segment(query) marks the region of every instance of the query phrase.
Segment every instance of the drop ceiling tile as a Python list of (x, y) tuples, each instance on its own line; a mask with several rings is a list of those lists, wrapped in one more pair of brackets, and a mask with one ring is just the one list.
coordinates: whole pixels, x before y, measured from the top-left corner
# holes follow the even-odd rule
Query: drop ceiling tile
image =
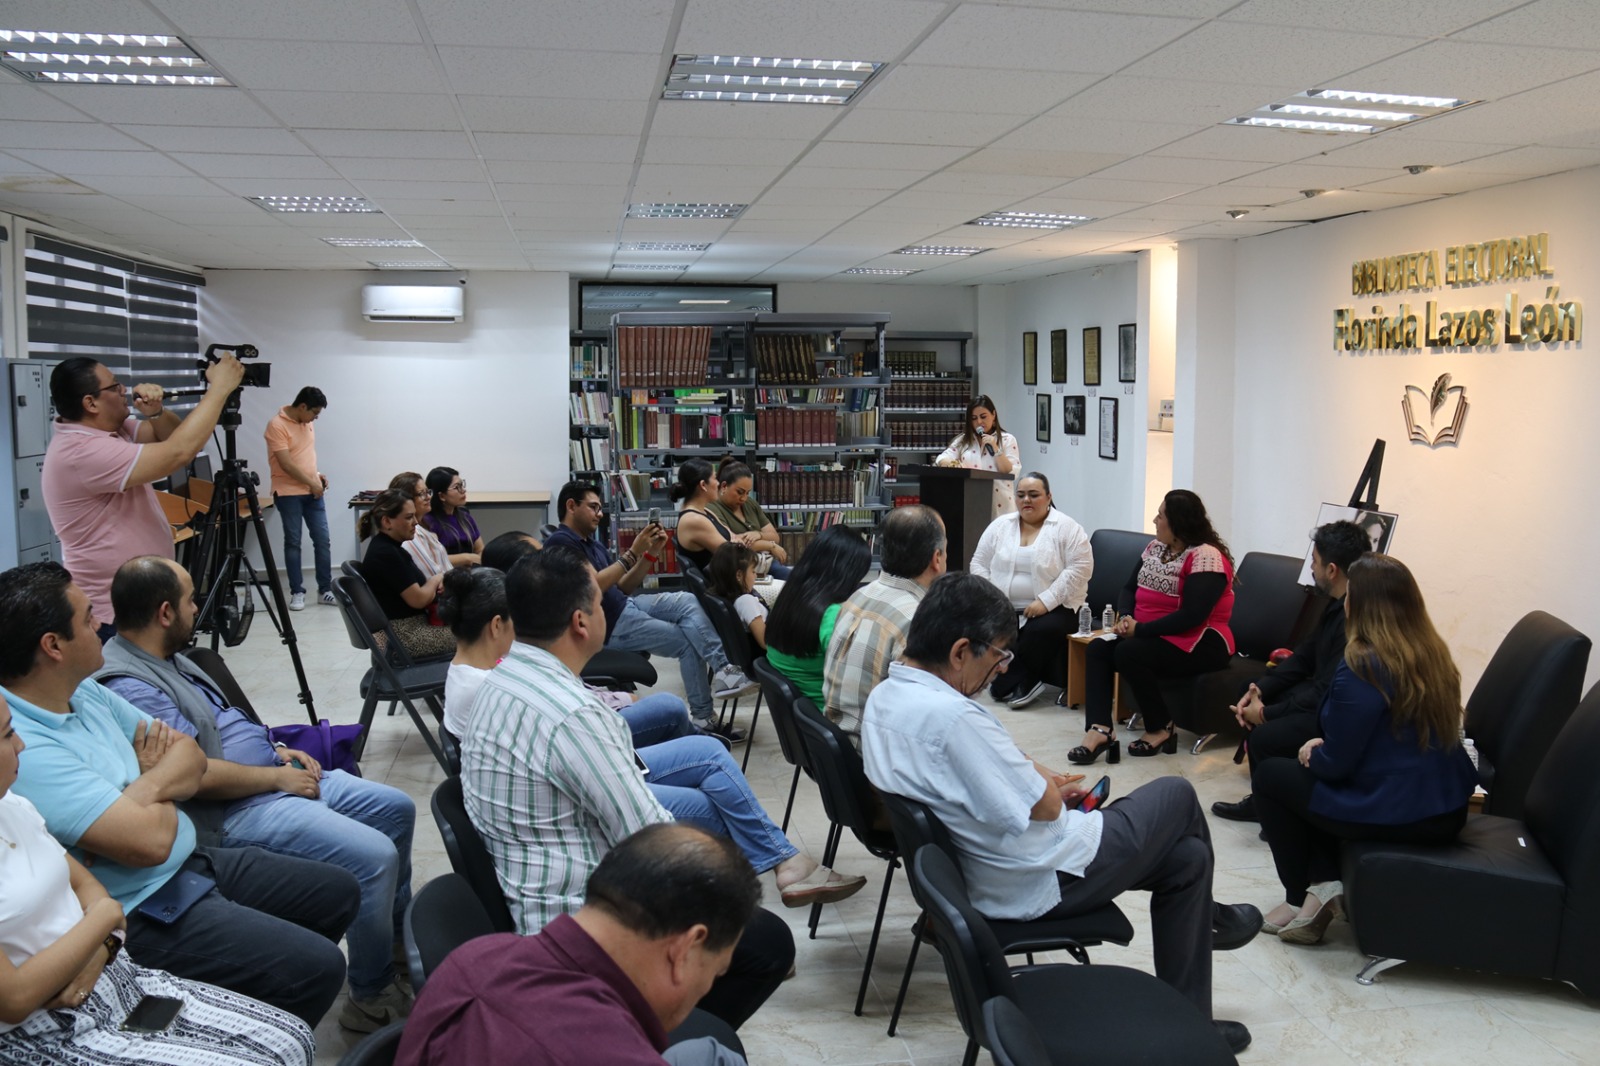
[(716, 166), (680, 166), (661, 164), (644, 164), (639, 167), (633, 202), (726, 202), (749, 203), (782, 172), (778, 167)]
[(586, 135), (483, 133), (473, 138), (483, 159), (534, 162), (577, 162), (628, 163), (633, 160), (638, 147), (637, 138), (622, 136), (590, 136)]
[(421, 41), (404, 0), (340, 0), (336, 18), (330, 18), (327, 5), (316, 0), (275, 0), (270, 4), (218, 4), (210, 0), (158, 0), (154, 5), (186, 35), (205, 37), (269, 38), (292, 41), (398, 42), (405, 43)]
[(230, 154), (311, 155), (310, 150), (290, 132), (284, 129), (195, 127), (151, 125), (117, 126), (122, 133), (141, 143), (162, 152), (210, 152)]
[(492, 181), (524, 182), (558, 184), (570, 182), (576, 184), (615, 184), (628, 182), (634, 173), (631, 161), (626, 163), (489, 160), (485, 163)]
[(531, 203), (606, 204), (620, 211), (626, 207), (628, 189), (625, 184), (607, 185), (591, 184), (555, 185), (539, 183), (519, 183), (503, 182), (496, 184), (495, 191), (502, 201), (509, 204)]
[[(278, 125), (274, 119), (242, 91), (230, 89), (199, 90), (182, 87), (144, 86), (53, 85), (28, 87), (22, 90), (43, 99), (53, 98), (103, 122), (166, 125), (231, 127), (264, 127)], [(13, 99), (6, 89), (0, 89), (0, 108), (11, 118), (29, 118), (27, 111), (19, 108), (25, 98)]]
[(217, 178), (244, 178), (253, 177), (296, 180), (337, 180), (341, 175), (320, 158), (308, 155), (293, 155), (289, 156), (194, 153), (174, 152), (170, 157), (203, 176)]
[[(12, 80), (0, 85), (0, 114), (13, 121), (90, 122), (99, 117), (70, 104), (76, 104), (74, 100), (61, 96), (58, 92), (44, 86)], [(106, 88), (97, 86), (89, 90), (90, 95), (106, 96)]]
[(855, 112), (886, 110), (925, 112), (944, 115), (971, 113), (1033, 115), (1095, 83), (1098, 75), (1038, 71), (977, 69), (972, 67), (927, 65), (910, 63), (879, 73), (851, 110)]
[(954, 164), (944, 173), (982, 175), (1018, 175), (1051, 180), (1057, 185), (1068, 179), (1091, 174), (1128, 158), (1127, 153), (1110, 153), (984, 148)]
[(676, 38), (671, 47), (678, 53), (768, 55), (777, 53), (795, 58), (871, 60), (887, 61), (897, 58), (945, 12), (945, 4), (920, 0), (812, 0), (803, 4), (786, 0), (689, 0)]
[(726, 220), (700, 219), (620, 219), (619, 240), (668, 240), (690, 242), (714, 242), (728, 227)]
[(1178, 240), (1203, 239), (1239, 239), (1263, 235), (1280, 230), (1294, 228), (1308, 223), (1294, 221), (1272, 222), (1252, 222), (1245, 220), (1222, 219), (1202, 223), (1176, 231), (1174, 235)]
[(544, 220), (558, 218), (569, 218), (586, 220), (595, 226), (614, 225), (620, 219), (622, 212), (616, 205), (601, 206), (597, 205), (546, 203), (523, 203), (504, 205), (513, 228), (542, 224)]
[(1043, 176), (1024, 174), (980, 174), (950, 169), (929, 177), (915, 186), (916, 191), (980, 194), (987, 194), (1008, 200), (1039, 195), (1062, 184), (1062, 180), (1053, 176)]
[(968, 153), (968, 149), (958, 147), (892, 144), (867, 146), (859, 144), (838, 142), (818, 144), (804, 158), (804, 165), (810, 167), (846, 167), (861, 165), (890, 169), (908, 169), (932, 172), (947, 166)]
[(1418, 140), (1448, 140), (1519, 144), (1528, 143), (1563, 144), (1575, 141), (1580, 146), (1586, 136), (1592, 140), (1600, 127), (1600, 118), (1589, 104), (1600, 91), (1600, 72), (1579, 76), (1502, 99), (1493, 100), (1416, 124), (1404, 131)]
[(178, 195), (197, 198), (228, 197), (233, 195), (201, 177), (184, 177), (116, 174), (83, 178), (83, 183), (100, 192), (115, 196)]
[(1424, 193), (1436, 195), (1451, 195), (1525, 180), (1520, 176), (1461, 170), (1445, 167), (1419, 175), (1401, 174), (1363, 185), (1360, 191), (1406, 193)]
[(1089, 152), (1135, 154), (1150, 151), (1194, 133), (1192, 126), (1169, 123), (1142, 123), (1047, 115), (1035, 119), (996, 141), (992, 147), (1002, 149), (1061, 151), (1068, 149)]
[(1014, 114), (990, 114), (857, 110), (842, 119), (827, 135), (828, 142), (862, 142), (872, 144), (942, 145), (976, 147), (987, 144), (1021, 124), (1022, 119)]
[(252, 94), (286, 126), (297, 129), (455, 130), (462, 127), (447, 95), (440, 93), (398, 92), (332, 92), (277, 90)]
[(45, 170), (65, 175), (136, 174), (148, 175), (152, 174), (188, 175), (188, 171), (167, 156), (151, 151), (82, 151), (78, 150), (16, 147), (8, 144), (7, 150), (15, 157)]
[(818, 232), (819, 227), (816, 221), (792, 219), (772, 219), (756, 218), (739, 224), (731, 231), (746, 235), (765, 234), (798, 235), (808, 238)]
[(463, 95), (457, 98), (467, 127), (475, 132), (540, 133), (640, 136), (649, 106), (643, 101), (546, 99), (527, 97)]
[(564, 52), (553, 50), (449, 46), (437, 49), (451, 91), (459, 94), (523, 96), (572, 99), (639, 100), (653, 98), (660, 84), (660, 57), (601, 51)]
[(327, 179), (299, 178), (290, 180), (266, 174), (253, 173), (239, 177), (214, 177), (213, 181), (218, 186), (240, 197), (268, 195), (291, 195), (352, 196), (361, 195), (359, 188), (335, 176)]
[[(1302, 88), (1316, 87), (1376, 60), (1414, 50), (1422, 42), (1413, 37), (1326, 31), (1311, 34), (1299, 28), (1213, 21), (1128, 67), (1124, 73), (1137, 76), (1190, 78), (1222, 82), (1299, 83)], [(1420, 86), (1406, 92), (1431, 93), (1437, 90)]]
[(1457, 39), (1498, 44), (1522, 44), (1539, 47), (1559, 46), (1565, 48), (1600, 49), (1600, 27), (1596, 23), (1594, 6), (1587, 0), (1538, 0), (1526, 5), (1503, 3), (1495, 5), (1508, 12), (1455, 33)]
[(381, 206), (391, 200), (402, 201), (485, 202), (494, 200), (493, 190), (487, 181), (472, 182), (437, 182), (371, 179), (361, 182), (362, 193)]
[(753, 138), (737, 139), (703, 139), (683, 137), (665, 137), (652, 135), (646, 144), (643, 158), (646, 163), (677, 165), (703, 165), (712, 164), (753, 165), (785, 167), (805, 151), (810, 143), (806, 141), (789, 141)]
[(757, 205), (748, 209), (741, 217), (752, 223), (771, 221), (800, 221), (809, 223), (819, 231), (845, 223), (864, 209), (864, 205), (833, 205), (813, 206), (791, 205)]
[(1096, 172), (1098, 178), (1144, 181), (1215, 184), (1265, 169), (1269, 164), (1252, 161), (1232, 161), (1221, 159), (1202, 159), (1163, 155), (1148, 155), (1134, 158)]
[[(487, 172), (483, 163), (474, 159), (430, 159), (410, 158), (405, 161), (403, 174), (409, 180), (436, 181), (487, 181)], [(396, 163), (391, 159), (382, 157), (356, 158), (328, 156), (325, 162), (340, 175), (354, 181), (391, 178), (397, 174)]]
[[(1303, 198), (1301, 189), (1284, 185), (1245, 185), (1234, 183), (1225, 183), (1213, 187), (1205, 188), (1173, 198), (1170, 202), (1186, 204), (1203, 204), (1221, 209), (1239, 207), (1251, 207)], [(1306, 186), (1318, 188), (1322, 186)]]
[(959, 8), (912, 53), (916, 62), (956, 66), (1110, 74), (1200, 25), (1195, 19), (1152, 16), (1041, 10), (968, 3)]
[(1223, 17), (1226, 21), (1251, 22), (1303, 28), (1310, 30), (1345, 30), (1379, 26), (1384, 32), (1422, 37), (1443, 37), (1518, 5), (1514, 0), (1423, 0), (1398, 6), (1386, 0), (1345, 0), (1336, 6), (1317, 0), (1248, 0), (1227, 11)]
[(464, 45), (499, 46), (512, 42), (536, 42), (545, 49), (599, 50), (648, 53), (659, 56), (665, 47), (675, 4), (670, 0), (540, 0), (536, 4), (518, 0), (418, 0), (418, 7), (433, 43), (448, 46)]
[(1261, 165), (1292, 162), (1324, 155), (1341, 147), (1360, 143), (1374, 135), (1352, 134), (1316, 134), (1272, 128), (1211, 125), (1190, 136), (1163, 146), (1156, 154), (1227, 160), (1255, 161)]
[(1380, 167), (1388, 167), (1396, 170), (1412, 164), (1450, 165), (1500, 149), (1510, 149), (1514, 144), (1496, 144), (1473, 141), (1455, 141), (1417, 138), (1414, 130), (1403, 128), (1368, 137), (1352, 145), (1332, 150), (1323, 157), (1329, 164)]
[(1316, 164), (1304, 163), (1289, 164), (1264, 170), (1235, 179), (1231, 184), (1241, 187), (1285, 187), (1297, 189), (1312, 188), (1334, 189), (1354, 187), (1395, 174), (1394, 168), (1369, 166), (1340, 165), (1329, 159)]
[(399, 165), (411, 158), (458, 159), (475, 159), (472, 143), (464, 133), (441, 131), (402, 131), (353, 129), (349, 130), (302, 130), (299, 134), (313, 151), (325, 156), (393, 158)]
[(205, 42), (205, 54), (235, 83), (256, 90), (304, 90), (334, 92), (432, 92), (444, 89), (427, 49), (419, 45), (349, 42), (299, 41), (292, 44), (273, 40), (215, 39)]
[(1149, 204), (1201, 188), (1200, 182), (1165, 182), (1122, 180), (1094, 176), (1073, 181), (1052, 194), (1056, 197), (1081, 197), (1090, 199), (1143, 204)]
[[(1019, 201), (1011, 206), (1013, 210), (1076, 214), (1098, 219), (1113, 216), (1142, 205), (1145, 201), (1134, 202), (1125, 200), (1096, 199), (1091, 197), (1066, 195), (1060, 189), (1049, 195)], [(1078, 232), (1075, 228), (1063, 233), (1070, 234)]]
[(501, 219), (504, 215), (504, 208), (492, 200), (451, 200), (434, 197), (418, 198), (380, 198), (379, 206), (391, 217), (400, 222), (416, 216), (438, 215), (455, 217), (463, 220), (472, 219)]
[(1222, 121), (1306, 88), (1297, 81), (1272, 84), (1231, 84), (1200, 80), (1162, 77), (1144, 77), (1119, 74), (1106, 78), (1048, 112), (1048, 116), (1082, 119), (1184, 124), (1203, 126)]
[[(738, 138), (753, 137), (786, 140), (813, 140), (846, 113), (846, 109), (837, 107), (663, 100), (657, 102), (649, 131), (652, 136), (720, 138)], [(656, 95), (653, 88), (648, 95)]]
[(1430, 42), (1401, 56), (1363, 66), (1340, 79), (1340, 84), (1322, 86), (1381, 92), (1409, 93), (1493, 100), (1600, 68), (1600, 54), (1588, 51), (1451, 40)]
[(1532, 176), (1548, 175), (1588, 166), (1600, 166), (1600, 148), (1566, 148), (1531, 145), (1472, 159), (1458, 166), (1462, 168), (1484, 172)]
[(0, 144), (10, 149), (119, 150), (138, 150), (142, 145), (112, 128), (97, 123), (85, 122), (52, 122), (20, 121), (0, 118)]
[(920, 170), (889, 170), (840, 166), (811, 166), (809, 154), (806, 165), (793, 167), (786, 172), (775, 188), (856, 189), (874, 189), (886, 192), (911, 186), (923, 178), (927, 172)]
[(762, 195), (758, 203), (741, 217), (746, 217), (757, 208), (766, 209), (800, 207), (812, 207), (835, 208), (841, 211), (853, 211), (883, 201), (889, 194), (887, 190), (877, 189), (856, 189), (833, 187), (810, 187), (787, 185), (781, 182)]

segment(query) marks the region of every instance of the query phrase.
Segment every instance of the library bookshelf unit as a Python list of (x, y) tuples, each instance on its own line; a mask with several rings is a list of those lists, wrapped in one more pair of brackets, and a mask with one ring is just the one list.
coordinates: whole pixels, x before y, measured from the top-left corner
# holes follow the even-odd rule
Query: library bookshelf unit
[[(891, 379), (882, 358), (888, 314), (676, 313), (615, 314), (610, 335), (612, 416), (611, 455), (617, 467), (606, 476), (607, 504), (616, 548), (626, 548), (658, 507), (664, 527), (675, 526), (676, 513), (668, 494), (681, 462), (702, 457), (714, 465), (730, 456), (747, 463), (754, 472), (756, 496), (778, 530), (792, 564), (819, 530), (846, 521), (873, 537), (878, 520), (890, 507), (883, 485), (886, 445), (882, 403)], [(675, 572), (675, 559), (663, 557), (658, 572)]]
[(973, 372), (969, 362), (970, 332), (896, 331), (886, 333), (883, 351), (889, 385), (884, 398), (883, 418), (886, 437), (884, 481), (891, 506), (920, 502), (919, 487), (914, 476), (900, 474), (901, 465), (928, 464), (962, 429), (966, 406), (975, 393)]
[(576, 331), (571, 334), (571, 358), (569, 378), (569, 467), (571, 479), (601, 480), (615, 467), (611, 457), (612, 405), (609, 333), (604, 331)]

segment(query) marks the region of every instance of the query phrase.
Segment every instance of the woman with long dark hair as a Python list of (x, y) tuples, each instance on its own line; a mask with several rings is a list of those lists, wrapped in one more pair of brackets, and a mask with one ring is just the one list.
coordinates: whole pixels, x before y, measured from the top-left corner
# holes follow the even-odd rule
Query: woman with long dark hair
[[(978, 395), (966, 407), (964, 429), (934, 460), (935, 465), (997, 471), (1001, 473), (1014, 474), (1020, 471), (1020, 452), (1016, 438), (1001, 427), (994, 402), (986, 395)], [(1013, 511), (1013, 481), (997, 479), (994, 483), (994, 517)]]
[(682, 501), (675, 532), (678, 555), (694, 563), (702, 573), (706, 572), (717, 549), (732, 539), (731, 531), (708, 510), (708, 505), (716, 500), (719, 484), (715, 471), (708, 461), (690, 458), (679, 466), (677, 480), (670, 490), (670, 497), (674, 503)]
[(431, 469), (425, 480), (426, 487), (432, 492), (430, 510), (419, 518), (421, 522), (444, 546), (454, 567), (480, 564), (484, 542), (476, 522), (466, 506), (467, 498), (465, 481), (454, 468), (441, 466)]
[(806, 547), (770, 611), (765, 630), (768, 663), (787, 677), (821, 710), (825, 705), (822, 689), (825, 652), (843, 603), (859, 587), (871, 564), (871, 549), (862, 534), (843, 524), (827, 527)]
[(1120, 760), (1120, 748), (1112, 722), (1113, 691), (1117, 675), (1132, 688), (1144, 718), (1145, 734), (1128, 745), (1129, 755), (1144, 756), (1176, 753), (1177, 735), (1160, 690), (1161, 681), (1223, 669), (1234, 652), (1234, 640), (1229, 625), (1234, 599), (1233, 587), (1234, 565), (1228, 547), (1214, 529), (1200, 498), (1190, 490), (1177, 489), (1167, 492), (1154, 519), (1156, 533), (1120, 595), (1114, 641), (1092, 641), (1086, 653), (1086, 734), (1082, 744), (1068, 752), (1068, 759), (1079, 766), (1095, 762), (1104, 750), (1110, 763)]
[(1295, 758), (1279, 757), (1261, 760), (1251, 777), (1257, 810), (1285, 894), (1283, 903), (1267, 915), (1266, 929), (1290, 943), (1318, 943), (1340, 904), (1340, 841), (1353, 839), (1440, 844), (1454, 840), (1462, 828), (1477, 775), (1459, 740), (1462, 721), (1460, 673), (1428, 614), (1420, 590), (1407, 567), (1392, 557), (1368, 552), (1351, 564), (1347, 576), (1345, 654), (1319, 711), (1322, 736), (1306, 741)]
[(432, 617), (444, 574), (424, 575), (402, 545), (413, 538), (417, 524), (414, 496), (406, 489), (388, 489), (380, 493), (358, 524), (358, 535), (371, 539), (361, 565), (362, 575), (406, 650), (415, 658), (428, 658), (454, 654), (455, 642), (450, 630), (433, 622)]

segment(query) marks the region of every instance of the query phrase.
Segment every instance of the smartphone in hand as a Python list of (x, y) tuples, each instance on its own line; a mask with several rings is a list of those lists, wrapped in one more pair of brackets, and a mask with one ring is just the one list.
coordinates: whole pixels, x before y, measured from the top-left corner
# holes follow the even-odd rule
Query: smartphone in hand
[(1108, 776), (1103, 776), (1079, 802), (1076, 809), (1085, 813), (1092, 812), (1105, 804), (1110, 794), (1110, 784)]
[(169, 1028), (176, 1019), (184, 1004), (183, 999), (154, 995), (144, 995), (119, 1026), (120, 1031), (139, 1033), (159, 1033)]

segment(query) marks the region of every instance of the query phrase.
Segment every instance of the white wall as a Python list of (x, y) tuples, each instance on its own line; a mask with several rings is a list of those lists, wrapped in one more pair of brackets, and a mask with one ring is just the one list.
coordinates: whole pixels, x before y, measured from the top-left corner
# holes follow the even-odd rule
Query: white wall
[[(567, 475), (567, 382), (569, 361), (567, 277), (560, 273), (474, 272), (468, 278), (465, 322), (441, 325), (368, 323), (361, 317), (361, 286), (385, 280), (382, 274), (363, 272), (209, 271), (201, 331), (206, 342), (255, 344), (272, 367), (272, 388), (245, 391), (239, 452), (261, 476), (263, 496), (267, 491), (267, 464), (262, 434), (266, 421), (304, 385), (316, 385), (328, 395), (329, 408), (316, 424), (319, 465), (330, 480), (329, 513), (336, 563), (355, 551), (354, 519), (343, 503), (358, 489), (384, 487), (396, 472), (446, 465), (460, 468), (472, 491), (557, 490)], [(275, 553), (282, 550), (275, 519), (270, 523)]]
[[(1233, 540), (1238, 548), (1301, 554), (1320, 502), (1347, 500), (1375, 437), (1388, 441), (1378, 502), (1401, 516), (1392, 551), (1412, 568), (1470, 686), (1509, 627), (1529, 609), (1549, 610), (1591, 636), (1600, 636), (1600, 610), (1587, 549), (1599, 515), (1592, 477), (1600, 451), (1593, 428), (1600, 369), (1579, 343), (1351, 355), (1333, 350), (1332, 313), (1340, 306), (1396, 308), (1405, 296), (1355, 299), (1350, 294), (1351, 261), (1548, 231), (1552, 279), (1439, 290), (1440, 309), (1499, 306), (1511, 288), (1527, 303), (1543, 303), (1547, 284), (1559, 284), (1562, 298), (1600, 307), (1600, 171), (1591, 169), (1239, 241), (1237, 246), (1234, 410), (1221, 407), (1197, 429), (1197, 448), (1233, 453)], [(1400, 404), (1407, 384), (1427, 388), (1446, 371), (1464, 388), (1471, 404), (1459, 446), (1435, 448), (1407, 442)], [(1186, 343), (1197, 348), (1218, 342), (1203, 332)], [(1409, 294), (1419, 316), (1428, 294)], [(1590, 681), (1600, 675), (1600, 664), (1591, 662)], [(1188, 327), (1210, 328), (1198, 317)]]

